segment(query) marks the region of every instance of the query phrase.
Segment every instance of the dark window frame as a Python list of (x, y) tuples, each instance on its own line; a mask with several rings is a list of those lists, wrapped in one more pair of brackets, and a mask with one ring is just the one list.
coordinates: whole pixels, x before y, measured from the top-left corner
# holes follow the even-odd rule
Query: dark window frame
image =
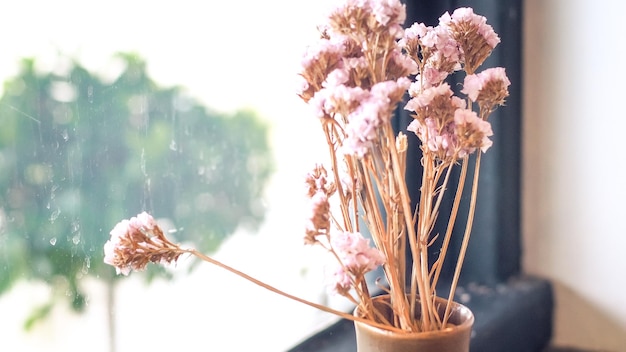
[[(505, 106), (498, 109), (490, 118), (494, 132), (493, 140), (494, 145), (482, 158), (479, 193), (472, 235), (456, 298), (472, 309), (476, 319), (472, 333), (471, 350), (481, 352), (529, 352), (542, 351), (549, 343), (552, 334), (553, 302), (552, 288), (549, 282), (540, 278), (523, 275), (521, 268), (521, 173), (522, 63), (522, 52), (523, 0), (406, 0), (407, 25), (417, 21), (432, 25), (436, 25), (441, 14), (459, 7), (470, 6), (477, 13), (485, 16), (501, 38), (501, 42), (486, 63), (487, 67), (504, 66), (511, 82), (510, 95)], [(349, 320), (341, 320), (308, 338), (289, 352), (328, 351), (339, 352), (356, 350), (353, 323)], [(408, 156), (407, 179), (409, 183), (418, 184), (420, 178), (419, 155)], [(450, 259), (443, 275), (443, 287), (450, 281), (454, 263)], [(406, 112), (399, 108), (398, 127), (407, 125), (410, 118)], [(414, 137), (409, 140), (411, 151), (418, 151), (417, 141)], [(411, 195), (412, 200), (418, 196)], [(440, 290), (439, 295), (446, 294)], [(457, 225), (464, 226), (462, 221)]]

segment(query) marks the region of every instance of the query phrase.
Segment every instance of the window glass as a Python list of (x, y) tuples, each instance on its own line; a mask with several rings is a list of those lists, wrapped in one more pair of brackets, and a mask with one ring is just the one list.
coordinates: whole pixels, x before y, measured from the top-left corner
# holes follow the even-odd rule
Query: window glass
[[(0, 65), (1, 95), (5, 98), (0, 105), (0, 307), (4, 344), (29, 350), (98, 351), (200, 348), (225, 351), (255, 350), (283, 351), (336, 318), (288, 300), (204, 262), (197, 265), (185, 257), (174, 267), (146, 282), (153, 271), (118, 278), (112, 291), (104, 274), (95, 274), (99, 265), (89, 260), (103, 247), (116, 221), (136, 215), (128, 209), (155, 211), (154, 216), (168, 222), (172, 238), (197, 232), (187, 244), (202, 246), (223, 262), (287, 292), (314, 301), (345, 309), (346, 303), (326, 296), (323, 253), (302, 245), (305, 212), (304, 175), (315, 162), (324, 161), (326, 148), (317, 120), (295, 93), (300, 58), (306, 45), (317, 37), (316, 26), (332, 1), (191, 1), (131, 2), (116, 0), (99, 3), (65, 0), (52, 2), (31, 0), (12, 3), (1, 12), (0, 27), (4, 39)], [(193, 109), (205, 107), (208, 115), (221, 117), (226, 125), (240, 114), (256, 116), (267, 131), (273, 166), (263, 193), (243, 199), (250, 204), (247, 215), (220, 230), (210, 226), (210, 219), (199, 219), (203, 207), (224, 202), (209, 190), (209, 179), (221, 176), (202, 165), (232, 166), (237, 161), (238, 145), (254, 146), (252, 129), (246, 120), (224, 134), (201, 134), (203, 114)], [(133, 143), (123, 161), (114, 159), (114, 148)], [(128, 139), (129, 129), (119, 118), (130, 119), (139, 137)], [(77, 282), (58, 282), (68, 270), (76, 273)], [(225, 182), (237, 192), (237, 175), (227, 174)], [(156, 210), (188, 215), (177, 222)], [(231, 148), (211, 154), (211, 142)], [(254, 157), (243, 167), (255, 177)], [(259, 226), (246, 226), (257, 215), (264, 215)], [(49, 253), (49, 257), (21, 256), (25, 253)], [(229, 210), (214, 221), (238, 215)], [(133, 175), (133, 179), (116, 178), (117, 174)], [(137, 73), (145, 74), (151, 81), (132, 76)], [(100, 192), (110, 201), (98, 202)], [(221, 160), (208, 163), (209, 156)], [(242, 185), (255, 180), (243, 179)]]

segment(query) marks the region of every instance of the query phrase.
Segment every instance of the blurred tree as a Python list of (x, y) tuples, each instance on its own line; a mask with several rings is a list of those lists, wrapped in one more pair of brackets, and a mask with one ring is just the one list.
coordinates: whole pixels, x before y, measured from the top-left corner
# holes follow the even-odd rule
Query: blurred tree
[[(82, 277), (89, 275), (113, 280), (114, 269), (103, 264), (103, 244), (109, 239), (109, 232), (117, 222), (145, 210), (171, 223), (175, 241), (189, 243), (206, 252), (214, 251), (221, 241), (239, 226), (257, 227), (263, 219), (262, 191), (272, 171), (272, 161), (267, 138), (268, 127), (251, 111), (240, 111), (232, 115), (224, 115), (208, 110), (184, 94), (180, 88), (160, 88), (147, 76), (145, 62), (133, 54), (118, 54), (124, 69), (114, 81), (108, 83), (72, 60), (63, 72), (39, 73), (34, 59), (24, 59), (20, 74), (4, 83), (4, 94), (0, 99), (0, 293), (6, 291), (16, 280), (25, 278), (43, 280), (62, 293), (70, 298), (73, 308), (80, 311), (86, 302), (79, 283)], [(28, 324), (46, 315), (54, 301), (37, 309)]]

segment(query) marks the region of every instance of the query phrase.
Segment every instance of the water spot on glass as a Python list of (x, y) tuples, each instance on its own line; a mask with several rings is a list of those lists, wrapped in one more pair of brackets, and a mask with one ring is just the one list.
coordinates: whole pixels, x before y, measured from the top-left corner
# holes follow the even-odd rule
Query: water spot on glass
[(57, 241), (56, 237), (52, 237), (54, 238), (50, 239), (50, 241), (49, 241), (52, 246), (56, 246), (55, 245)]
[(69, 136), (67, 130), (64, 130), (61, 134), (63, 139), (67, 142), (69, 138)]
[(73, 221), (72, 224), (72, 232), (75, 233), (79, 231), (80, 229), (80, 223), (77, 221)]
[(140, 163), (140, 167), (143, 175), (146, 176), (147, 176), (146, 169), (145, 149), (142, 148)]
[(90, 266), (90, 258), (88, 257), (84, 259), (83, 265), (81, 269), (81, 272), (86, 275), (88, 274)]
[(58, 217), (62, 211), (58, 208), (52, 212), (49, 219), (50, 222), (54, 222)]
[[(60, 187), (57, 185), (53, 185), (51, 188), (50, 198), (52, 201), (55, 197), (55, 194), (56, 190)], [(50, 209), (50, 204), (48, 201), (47, 208)]]
[(87, 87), (87, 98), (89, 103), (93, 103), (93, 85), (92, 87), (91, 85)]
[(78, 234), (74, 236), (73, 235), (72, 242), (74, 245), (78, 245), (80, 242), (80, 234)]
[(173, 140), (171, 141), (169, 146), (170, 150), (175, 151), (177, 150), (177, 145), (176, 141)]

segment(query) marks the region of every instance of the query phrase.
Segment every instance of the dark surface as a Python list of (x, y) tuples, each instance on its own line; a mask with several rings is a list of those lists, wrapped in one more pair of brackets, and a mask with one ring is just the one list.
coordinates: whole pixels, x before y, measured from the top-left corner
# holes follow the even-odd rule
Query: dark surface
[[(462, 283), (477, 282), (495, 284), (521, 273), (521, 223), (522, 127), (522, 37), (523, 9), (521, 0), (405, 0), (407, 12), (406, 28), (415, 22), (423, 22), (429, 25), (437, 25), (440, 17), (445, 11), (452, 12), (458, 7), (467, 6), (472, 7), (475, 13), (484, 16), (500, 37), (501, 41), (480, 69), (503, 66), (511, 83), (505, 106), (498, 107), (489, 118), (494, 134), (491, 138), (494, 145), (481, 157), (480, 178), (471, 238), (463, 267)], [(422, 176), (421, 157), (419, 143), (414, 133), (406, 131), (406, 127), (413, 119), (408, 111), (401, 107), (398, 111), (397, 128), (407, 133), (408, 145), (406, 175), (413, 210), (417, 204)], [(452, 190), (444, 193), (441, 209), (451, 209), (460, 168), (453, 169), (447, 189)], [(463, 201), (460, 207), (454, 233), (463, 233), (468, 212), (469, 202)], [(463, 236), (453, 236), (448, 253), (448, 258), (457, 258)], [(464, 197), (469, 200), (475, 160), (472, 156), (468, 170), (468, 180), (465, 184)], [(445, 260), (441, 276), (450, 279), (454, 272), (455, 260)], [(432, 233), (445, 233), (448, 218), (444, 215), (440, 217)], [(449, 76), (451, 87), (459, 87), (464, 78), (463, 73)], [(443, 235), (432, 244), (434, 257), (440, 247)]]
[[(537, 278), (526, 277), (513, 279), (508, 282), (491, 286), (470, 285), (456, 289), (459, 293), (458, 300), (470, 308), (476, 317), (471, 340), (471, 352), (575, 352), (570, 349), (546, 349), (549, 344), (552, 331), (552, 321), (553, 299), (551, 285), (547, 281)], [(288, 352), (356, 352), (354, 328), (352, 321), (342, 320), (310, 338)]]

